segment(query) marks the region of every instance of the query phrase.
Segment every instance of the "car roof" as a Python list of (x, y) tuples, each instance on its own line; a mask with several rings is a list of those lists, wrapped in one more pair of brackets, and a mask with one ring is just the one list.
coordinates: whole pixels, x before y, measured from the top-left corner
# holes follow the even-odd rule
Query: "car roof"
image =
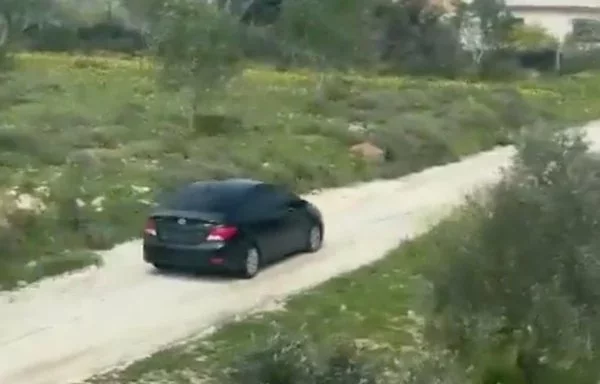
[(200, 181), (189, 184), (183, 188), (189, 188), (199, 190), (212, 190), (216, 192), (233, 193), (245, 193), (257, 186), (265, 183), (257, 180), (240, 178), (229, 178), (231, 179), (215, 180), (217, 179)]
[(168, 205), (172, 208), (198, 210), (207, 209), (224, 212), (235, 208), (255, 187), (266, 184), (264, 182), (250, 179), (232, 178), (233, 179), (199, 181), (188, 184), (179, 189), (170, 197)]

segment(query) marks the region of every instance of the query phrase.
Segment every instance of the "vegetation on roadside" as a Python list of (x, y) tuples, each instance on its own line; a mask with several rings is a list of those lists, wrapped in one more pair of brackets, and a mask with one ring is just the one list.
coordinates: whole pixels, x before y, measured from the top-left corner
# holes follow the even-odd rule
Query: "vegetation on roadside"
[(189, 383), (199, 380), (252, 384), (323, 383), (494, 383), (511, 384), (596, 383), (600, 374), (595, 358), (599, 347), (598, 313), (594, 304), (600, 293), (600, 275), (598, 267), (598, 201), (600, 188), (597, 176), (599, 156), (585, 152), (588, 148), (580, 135), (560, 133), (549, 135), (542, 131), (527, 136), (517, 155), (515, 166), (506, 172), (500, 184), (470, 197), (465, 206), (425, 235), (406, 243), (379, 262), (328, 282), (289, 300), (276, 311), (251, 315), (246, 319), (228, 324), (208, 338), (159, 352), (120, 371), (90, 379), (92, 384), (156, 382)]

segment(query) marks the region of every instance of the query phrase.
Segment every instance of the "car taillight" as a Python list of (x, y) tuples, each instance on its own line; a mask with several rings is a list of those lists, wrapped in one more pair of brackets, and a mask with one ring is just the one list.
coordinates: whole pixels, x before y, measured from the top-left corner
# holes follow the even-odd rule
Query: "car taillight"
[(155, 220), (151, 218), (147, 220), (144, 229), (144, 234), (151, 236), (155, 236), (157, 235), (156, 224)]
[(234, 237), (238, 233), (238, 229), (233, 226), (217, 226), (212, 228), (207, 237), (206, 241), (227, 241)]

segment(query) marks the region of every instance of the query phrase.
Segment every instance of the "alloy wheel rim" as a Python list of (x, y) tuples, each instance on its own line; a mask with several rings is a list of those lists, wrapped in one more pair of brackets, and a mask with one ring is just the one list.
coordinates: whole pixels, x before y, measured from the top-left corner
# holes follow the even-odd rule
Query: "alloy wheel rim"
[(246, 271), (250, 276), (255, 275), (258, 270), (259, 258), (258, 251), (254, 248), (253, 248), (249, 250), (246, 259)]
[(311, 249), (314, 250), (318, 249), (321, 243), (321, 232), (319, 227), (318, 226), (314, 226), (313, 228), (312, 226), (309, 236), (309, 240)]

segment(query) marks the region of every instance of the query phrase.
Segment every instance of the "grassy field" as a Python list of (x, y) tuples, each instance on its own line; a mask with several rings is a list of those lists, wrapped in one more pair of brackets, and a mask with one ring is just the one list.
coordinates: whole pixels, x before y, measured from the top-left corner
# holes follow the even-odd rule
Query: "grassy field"
[[(317, 76), (307, 71), (283, 73), (255, 66), (233, 80), (226, 90), (204, 101), (196, 127), (189, 127), (186, 95), (157, 88), (153, 69), (149, 61), (101, 57), (24, 54), (17, 57), (16, 69), (0, 75), (0, 181), (2, 197), (0, 204), (0, 240), (4, 246), (0, 266), (0, 289), (8, 289), (37, 279), (99, 262), (90, 250), (104, 249), (138, 234), (143, 218), (156, 196), (179, 183), (196, 179), (233, 176), (255, 177), (287, 184), (299, 192), (381, 177), (395, 177), (433, 165), (454, 161), (461, 156), (509, 142), (513, 133), (539, 120), (563, 125), (600, 116), (600, 76), (590, 75), (504, 84), (479, 84), (421, 79), (354, 76), (333, 77), (320, 92), (316, 92)], [(349, 154), (348, 148), (368, 137), (388, 152), (385, 163), (371, 164)], [(353, 122), (364, 128), (348, 129)]]

